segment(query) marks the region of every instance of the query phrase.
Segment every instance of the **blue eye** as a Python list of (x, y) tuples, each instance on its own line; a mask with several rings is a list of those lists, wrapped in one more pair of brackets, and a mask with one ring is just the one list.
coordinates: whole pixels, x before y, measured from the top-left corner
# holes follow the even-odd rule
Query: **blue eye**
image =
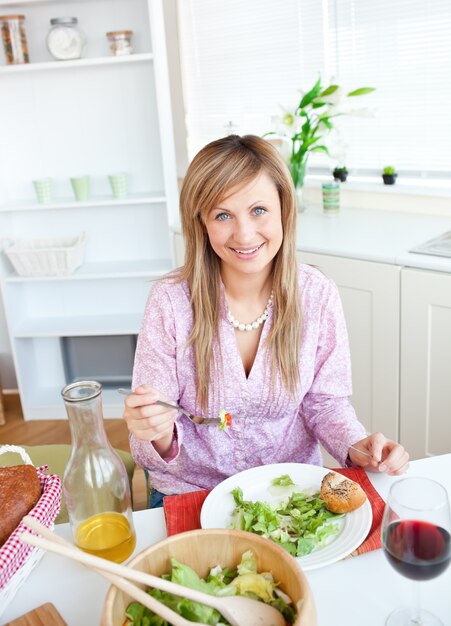
[(219, 213), (215, 218), (215, 220), (220, 221), (226, 221), (228, 218), (229, 220), (229, 215), (226, 213)]
[(254, 214), (259, 216), (263, 215), (268, 211), (263, 207), (255, 207), (254, 210)]

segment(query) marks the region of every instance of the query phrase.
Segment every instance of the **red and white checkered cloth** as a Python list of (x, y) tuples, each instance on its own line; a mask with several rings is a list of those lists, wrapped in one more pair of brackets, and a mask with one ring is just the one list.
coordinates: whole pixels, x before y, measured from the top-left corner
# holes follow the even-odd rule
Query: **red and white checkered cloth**
[[(46, 475), (44, 472), (48, 470), (48, 466), (42, 466), (36, 469), (41, 483), (41, 498), (29, 514), (48, 528), (53, 528), (54, 521), (59, 512), (61, 503), (61, 481), (59, 475)], [(35, 547), (21, 542), (19, 538), (20, 534), (26, 531), (31, 532), (22, 521), (20, 523), (0, 549), (0, 590), (4, 588), (14, 575), (25, 562)]]

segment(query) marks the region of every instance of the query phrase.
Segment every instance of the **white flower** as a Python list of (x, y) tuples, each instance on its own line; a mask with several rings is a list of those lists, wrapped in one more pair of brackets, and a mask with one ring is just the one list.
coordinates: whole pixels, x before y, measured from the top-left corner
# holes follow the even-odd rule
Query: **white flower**
[(324, 101), (328, 102), (326, 103), (331, 103), (331, 105), (339, 105), (345, 100), (346, 96), (346, 94), (342, 87), (338, 87), (335, 92), (331, 94), (324, 97)]
[(345, 164), (347, 159), (347, 154), (349, 147), (349, 143), (347, 143), (344, 137), (340, 128), (336, 127), (329, 137), (329, 155), (333, 161), (341, 164)]
[(318, 131), (317, 135), (321, 137), (329, 132), (329, 130), (327, 126), (322, 122), (319, 122), (318, 127)]

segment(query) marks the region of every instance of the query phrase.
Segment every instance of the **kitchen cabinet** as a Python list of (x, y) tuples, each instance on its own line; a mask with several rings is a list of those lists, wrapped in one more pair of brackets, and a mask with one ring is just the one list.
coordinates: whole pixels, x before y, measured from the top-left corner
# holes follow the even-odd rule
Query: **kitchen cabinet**
[(299, 251), (298, 256), (299, 261), (315, 266), (337, 283), (340, 294), (347, 325), (351, 353), (353, 388), (352, 403), (359, 419), (369, 432), (381, 431), (389, 438), (398, 439), (399, 376), (399, 329), (400, 267), (394, 265), (357, 260)]
[(400, 430), (401, 440), (413, 458), (449, 453), (451, 449), (451, 386), (450, 382), (451, 362), (451, 275), (446, 273), (404, 268), (401, 275), (401, 359)]
[[(0, 254), (0, 282), (10, 340), (25, 419), (66, 418), (59, 391), (68, 382), (62, 346), (66, 338), (111, 338), (137, 335), (151, 281), (174, 267), (171, 228), (178, 220), (178, 194), (162, 0), (74, 0), (67, 2), (56, 0), (0, 2), (1, 13), (24, 14), (31, 63), (14, 66), (0, 65), (1, 94), (0, 118), (9, 122), (3, 127), (0, 148), (0, 231), (4, 248), (10, 240), (71, 236), (86, 233), (86, 251), (83, 265), (71, 275), (55, 277), (21, 277), (15, 273), (4, 254)], [(54, 61), (45, 47), (51, 17), (76, 16), (87, 40), (84, 58), (71, 61)], [(105, 32), (124, 29), (133, 30), (133, 55), (113, 56)], [(32, 180), (51, 176), (54, 182), (54, 197), (51, 203), (39, 204), (34, 197)], [(113, 199), (107, 176), (120, 172), (128, 172), (130, 193), (126, 198)], [(73, 197), (69, 178), (89, 174), (92, 193), (87, 201), (77, 202)], [(121, 416), (123, 402), (113, 389), (105, 388), (103, 396), (105, 417)], [(121, 356), (119, 348), (113, 358)]]

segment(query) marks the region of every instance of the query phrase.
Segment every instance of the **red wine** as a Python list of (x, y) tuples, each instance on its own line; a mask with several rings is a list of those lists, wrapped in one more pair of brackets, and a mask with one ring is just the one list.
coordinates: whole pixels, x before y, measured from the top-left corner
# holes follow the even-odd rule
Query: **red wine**
[(390, 524), (386, 529), (383, 544), (385, 553), (392, 566), (401, 574), (408, 578), (416, 580), (429, 580), (439, 575), (448, 567), (451, 557), (450, 535), (446, 530), (431, 523), (420, 521), (405, 520)]

